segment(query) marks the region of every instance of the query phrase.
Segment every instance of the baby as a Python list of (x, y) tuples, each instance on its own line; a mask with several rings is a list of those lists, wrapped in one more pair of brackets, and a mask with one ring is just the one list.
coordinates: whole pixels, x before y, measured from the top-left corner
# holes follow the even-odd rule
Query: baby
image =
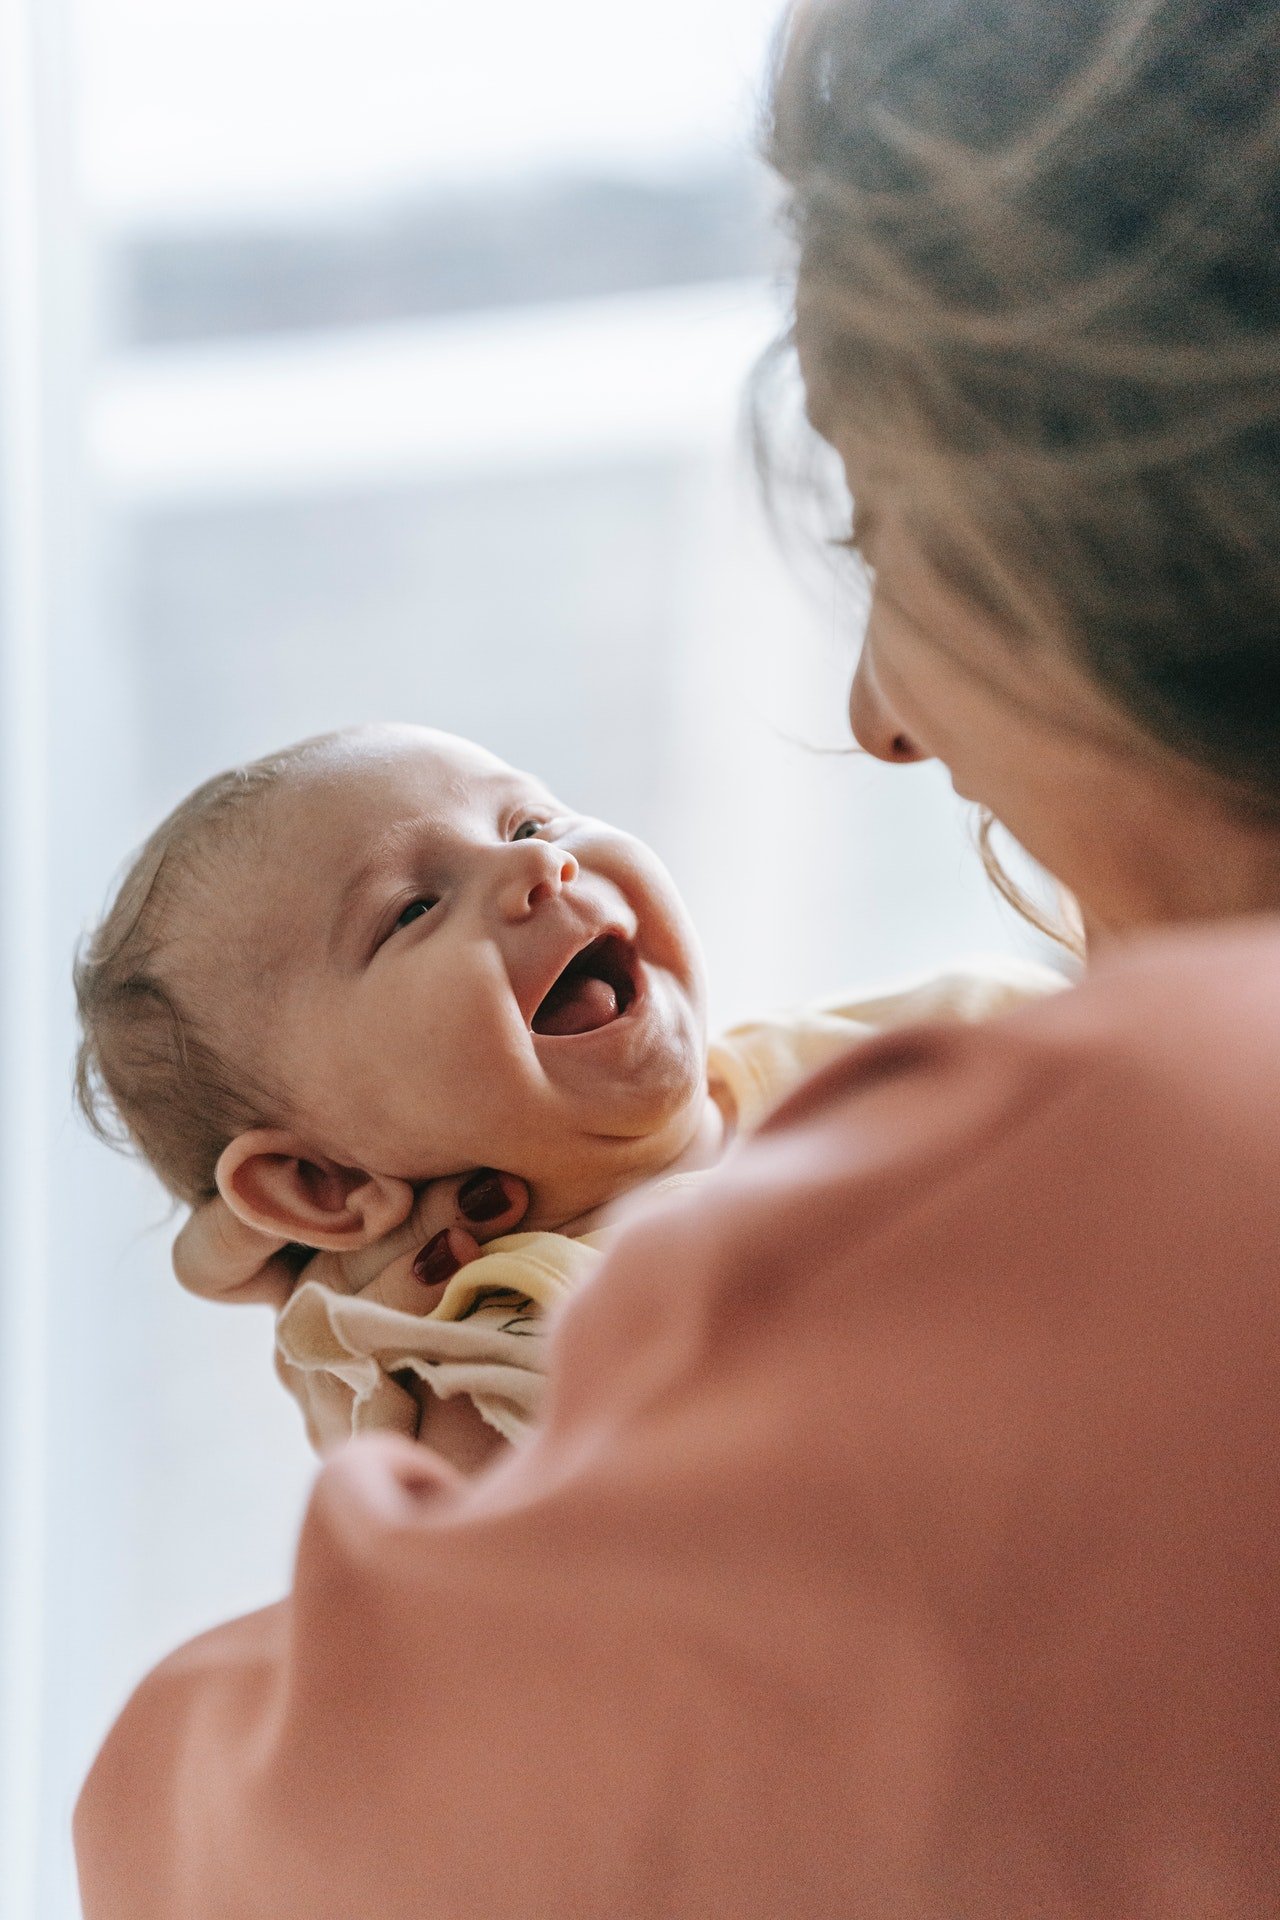
[(1002, 962), (880, 998), (741, 1028), (707, 1047), (703, 967), (695, 934), (669, 875), (643, 843), (563, 805), (541, 783), (464, 740), (417, 727), (378, 725), (313, 739), (206, 783), (149, 840), (77, 962), (79, 1099), (97, 1130), (130, 1138), (177, 1199), (196, 1207), (216, 1196), (263, 1238), (263, 1261), (282, 1245), (341, 1254), (377, 1246), (410, 1221), (421, 1184), (476, 1168), (501, 1168), (527, 1182), (531, 1202), (521, 1232), (503, 1236), (451, 1278), (439, 1279), (410, 1248), (350, 1291), (335, 1261), (304, 1269), (277, 1319), (277, 1369), (303, 1406), (312, 1443), (323, 1449), (371, 1426), (418, 1434), (434, 1403), (462, 1398), (505, 1440), (519, 1440), (536, 1420), (543, 1380), (542, 1333), (555, 1307), (592, 1272), (608, 1234), (603, 1211), (622, 1196), (694, 1180), (804, 1076), (874, 1028), (924, 1017), (980, 1018), (1061, 983), (1047, 969)]

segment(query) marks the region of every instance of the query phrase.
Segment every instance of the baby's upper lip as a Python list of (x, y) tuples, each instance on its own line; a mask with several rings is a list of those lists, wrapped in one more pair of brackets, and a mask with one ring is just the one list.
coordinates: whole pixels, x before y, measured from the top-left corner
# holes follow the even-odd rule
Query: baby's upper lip
[(603, 919), (588, 928), (580, 925), (566, 928), (552, 950), (517, 988), (516, 997), (526, 1027), (532, 1031), (534, 1018), (553, 987), (570, 965), (591, 946), (611, 936), (630, 946), (634, 945), (635, 931), (617, 921)]

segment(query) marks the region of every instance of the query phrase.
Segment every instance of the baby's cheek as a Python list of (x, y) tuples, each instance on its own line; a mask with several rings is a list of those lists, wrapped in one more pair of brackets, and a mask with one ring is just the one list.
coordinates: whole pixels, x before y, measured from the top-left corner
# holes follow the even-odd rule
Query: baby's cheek
[(433, 1140), (450, 1152), (464, 1156), (459, 1164), (493, 1164), (493, 1155), (505, 1144), (525, 1139), (530, 1125), (538, 1121), (536, 1096), (517, 1063), (501, 1046), (491, 1042), (466, 1051), (451, 1063), (452, 1070), (440, 1084), (432, 1126)]

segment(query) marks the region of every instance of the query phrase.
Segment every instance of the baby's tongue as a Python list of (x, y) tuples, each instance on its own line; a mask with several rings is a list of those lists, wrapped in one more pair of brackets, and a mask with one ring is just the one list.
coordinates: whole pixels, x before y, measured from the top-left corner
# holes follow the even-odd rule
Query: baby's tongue
[(592, 1031), (609, 1023), (618, 1016), (619, 1008), (615, 989), (604, 980), (585, 974), (564, 976), (555, 984), (540, 1007), (534, 1021), (535, 1032), (558, 1036), (573, 1035)]

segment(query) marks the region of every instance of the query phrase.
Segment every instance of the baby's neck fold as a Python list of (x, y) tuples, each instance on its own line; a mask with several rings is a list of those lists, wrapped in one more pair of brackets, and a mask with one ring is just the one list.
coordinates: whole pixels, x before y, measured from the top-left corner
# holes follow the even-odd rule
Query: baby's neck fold
[(733, 1137), (736, 1117), (728, 1091), (719, 1086), (708, 1089), (696, 1128), (681, 1150), (661, 1167), (647, 1170), (621, 1183), (607, 1200), (556, 1227), (556, 1231), (575, 1237), (620, 1223), (630, 1203), (656, 1184), (677, 1174), (707, 1170), (717, 1164)]

